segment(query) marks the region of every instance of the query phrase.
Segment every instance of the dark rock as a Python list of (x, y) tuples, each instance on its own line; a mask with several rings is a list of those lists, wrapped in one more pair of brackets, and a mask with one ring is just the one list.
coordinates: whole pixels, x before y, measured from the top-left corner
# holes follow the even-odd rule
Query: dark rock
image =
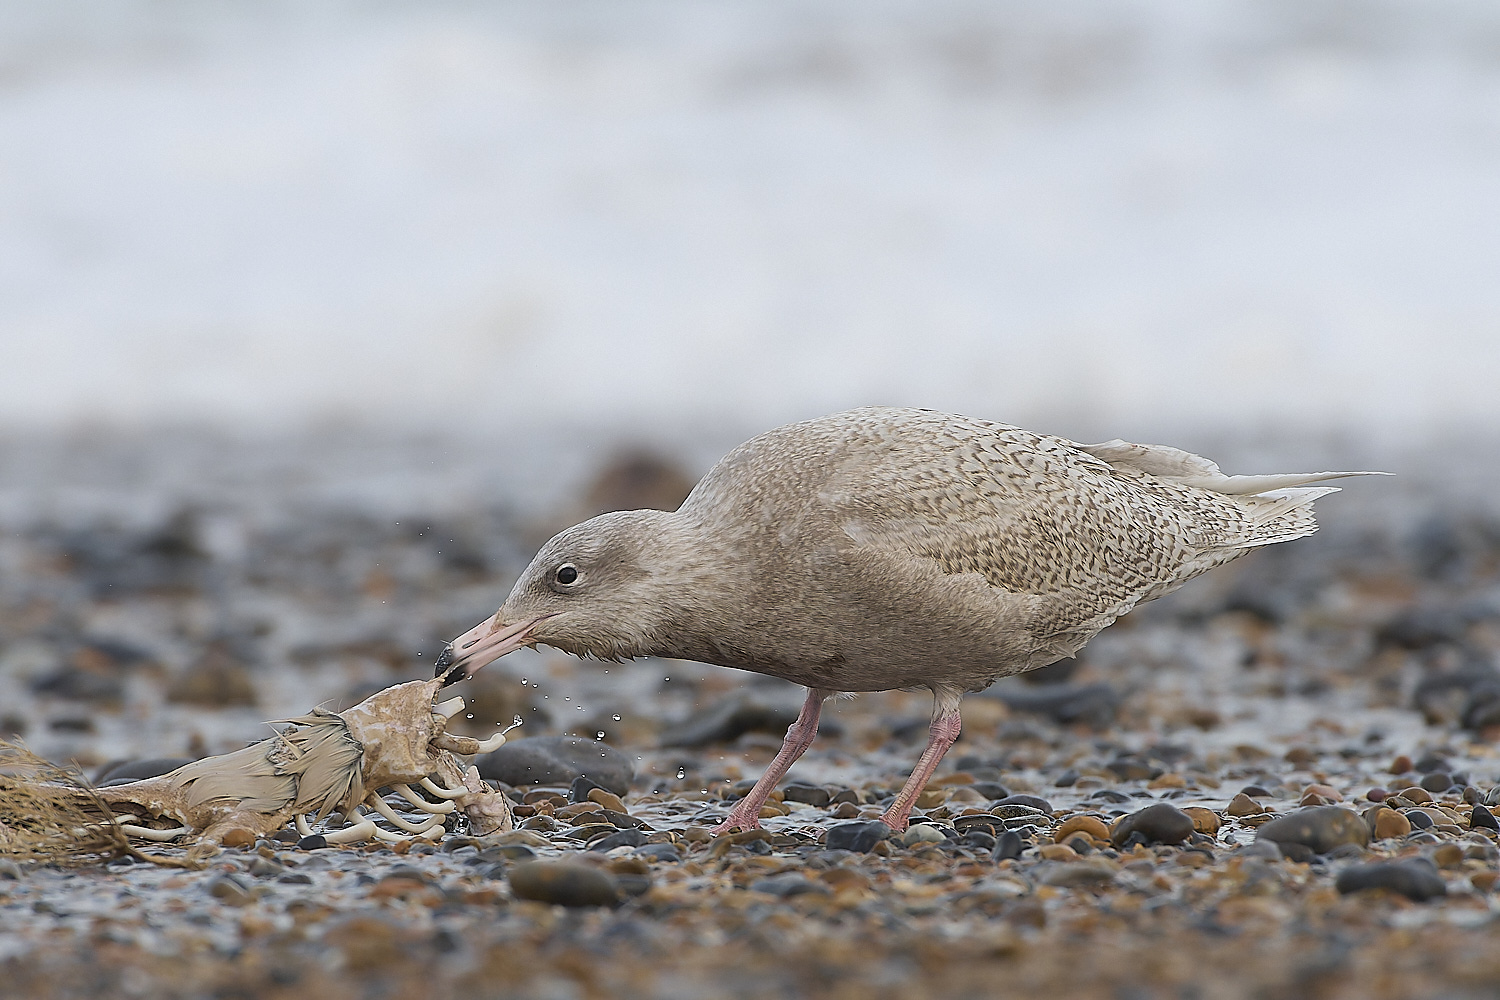
[(1289, 857), (1288, 845), (1302, 845), (1315, 854), (1325, 854), (1343, 844), (1369, 845), (1369, 830), (1363, 819), (1353, 811), (1337, 806), (1313, 806), (1269, 821), (1257, 829), (1257, 840), (1273, 840)]
[(998, 835), (992, 857), (996, 862), (1004, 860), (1019, 858), (1025, 846), (1019, 834), (1014, 831), (1006, 831)]
[(325, 849), (330, 847), (325, 837), (320, 834), (314, 834), (303, 837), (296, 842), (296, 846), (299, 850), (310, 851)]
[(601, 838), (593, 842), (588, 848), (592, 851), (608, 851), (621, 846), (640, 847), (646, 843), (647, 834), (638, 829), (620, 830), (620, 831)]
[(628, 873), (621, 873), (614, 876), (618, 890), (623, 897), (634, 897), (642, 895), (649, 891), (652, 883), (648, 875)]
[(313, 880), (309, 875), (299, 872), (289, 872), (278, 877), (277, 882), (285, 884), (300, 884), (305, 885), (312, 884)]
[(1475, 804), (1470, 815), (1470, 829), (1485, 829), (1500, 830), (1500, 823), (1489, 809), (1483, 805)]
[(1068, 768), (1054, 780), (1054, 786), (1066, 788), (1074, 786), (1081, 776), (1077, 769), (1073, 768)]
[(115, 762), (105, 766), (96, 776), (94, 783), (100, 787), (125, 783), (164, 775), (180, 767), (193, 762), (196, 758), (183, 757), (179, 758), (153, 758)]
[(1181, 810), (1167, 803), (1157, 803), (1122, 818), (1116, 825), (1111, 835), (1112, 842), (1118, 847), (1135, 835), (1141, 837), (1145, 843), (1174, 845), (1183, 843), (1194, 833), (1193, 819)]
[(534, 860), (537, 856), (531, 848), (520, 844), (508, 844), (484, 848), (479, 855), (482, 859), (492, 862), (506, 862)]
[(784, 898), (808, 893), (829, 894), (829, 888), (807, 878), (799, 872), (788, 872), (756, 880), (749, 885), (749, 890), (765, 893)]
[(1240, 793), (1252, 798), (1258, 798), (1271, 797), (1272, 793), (1263, 787), (1258, 785), (1247, 785), (1242, 789)]
[(515, 864), (507, 873), (512, 892), (519, 898), (571, 907), (604, 906), (616, 906), (621, 898), (617, 881), (608, 873), (590, 866), (567, 861), (534, 861)]
[(1015, 711), (1041, 715), (1065, 725), (1082, 723), (1096, 729), (1106, 728), (1113, 722), (1123, 698), (1109, 683), (1097, 682), (1092, 684), (1078, 685), (1064, 683), (1012, 688), (996, 691), (994, 695)]
[(1446, 895), (1446, 884), (1434, 865), (1425, 859), (1411, 859), (1400, 861), (1353, 865), (1340, 872), (1335, 883), (1337, 890), (1345, 894), (1374, 889), (1385, 889), (1419, 902)]
[(596, 788), (603, 788), (600, 784), (581, 774), (572, 780), (566, 797), (570, 803), (589, 801), (589, 792)]
[(1113, 803), (1117, 804), (1131, 801), (1131, 796), (1118, 790), (1110, 789), (1099, 789), (1089, 796), (1090, 799)]
[(1008, 797), (1012, 792), (1004, 785), (996, 782), (986, 781), (981, 781), (969, 786), (979, 794), (990, 800), (999, 800)]
[(1273, 840), (1258, 840), (1242, 847), (1236, 852), (1236, 856), (1251, 858), (1258, 858), (1269, 861), (1280, 861), (1284, 856), (1280, 846)]
[(1445, 791), (1453, 786), (1453, 781), (1449, 774), (1441, 772), (1425, 774), (1420, 782), (1420, 786), (1429, 792), (1438, 793)]
[(667, 863), (676, 863), (682, 860), (680, 854), (674, 845), (667, 843), (657, 843), (653, 844), (643, 844), (634, 851), (636, 855)]
[(854, 822), (834, 825), (827, 830), (825, 846), (829, 850), (846, 850), (854, 852), (867, 853), (878, 843), (894, 834), (892, 828), (879, 819), (874, 821)]
[(748, 732), (763, 732), (781, 736), (797, 718), (799, 709), (789, 703), (771, 701), (759, 692), (741, 690), (688, 718), (665, 728), (658, 743), (664, 747), (699, 747), (716, 743), (729, 742)]
[(1049, 815), (1053, 812), (1051, 804), (1047, 800), (1037, 796), (1026, 794), (1013, 794), (996, 801), (994, 805), (998, 811), (999, 807), (1019, 805), (1039, 810)]
[(975, 829), (966, 832), (959, 838), (959, 845), (979, 852), (992, 852), (999, 842), (996, 836), (981, 829)]
[(828, 790), (819, 786), (793, 782), (783, 787), (783, 795), (785, 801), (804, 803), (816, 807), (826, 807), (830, 802), (832, 797)]
[(569, 784), (582, 774), (606, 790), (618, 795), (626, 794), (634, 777), (634, 768), (626, 755), (602, 742), (571, 736), (522, 738), (508, 743), (491, 753), (478, 758), (477, 764), (482, 777), (512, 785)]
[(248, 886), (235, 876), (228, 873), (211, 878), (207, 884), (207, 890), (211, 896), (230, 906), (243, 906), (253, 901), (253, 897)]
[(1436, 823), (1429, 814), (1422, 810), (1414, 808), (1403, 812), (1403, 814), (1408, 820), (1414, 829), (1431, 829)]

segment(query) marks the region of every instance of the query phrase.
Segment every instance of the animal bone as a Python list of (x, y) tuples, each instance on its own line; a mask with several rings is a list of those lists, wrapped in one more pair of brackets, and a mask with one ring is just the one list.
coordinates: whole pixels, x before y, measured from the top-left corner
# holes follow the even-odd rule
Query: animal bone
[[(443, 678), (390, 686), (340, 714), (315, 708), (310, 714), (285, 721), (291, 728), (238, 751), (193, 762), (163, 776), (98, 789), (48, 784), (49, 791), (63, 790), (92, 817), (92, 824), (141, 840), (164, 842), (192, 834), (196, 841), (190, 855), (211, 854), (233, 830), (259, 837), (292, 823), (304, 836), (314, 833), (308, 817), (322, 821), (337, 811), (349, 825), (323, 833), (330, 843), (352, 843), (373, 838), (390, 843), (415, 837), (440, 840), (448, 813), (463, 815), (477, 836), (507, 831), (515, 826), (507, 797), (483, 784), (476, 769), (459, 761), (453, 754), (483, 752), (504, 743), (504, 732), (483, 742), (445, 732), (448, 719), (463, 708), (462, 697), (433, 704)], [(383, 801), (382, 789), (393, 789), (428, 818), (413, 824)], [(358, 811), (367, 805), (401, 832), (392, 834)], [(435, 797), (433, 802), (411, 788), (414, 783)]]

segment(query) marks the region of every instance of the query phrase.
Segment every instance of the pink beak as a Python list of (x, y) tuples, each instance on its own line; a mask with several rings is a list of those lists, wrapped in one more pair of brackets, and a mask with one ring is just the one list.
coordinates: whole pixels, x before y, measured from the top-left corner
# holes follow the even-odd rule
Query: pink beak
[(535, 644), (531, 632), (547, 615), (510, 625), (497, 623), (498, 616), (481, 623), (449, 643), (436, 662), (435, 676), (446, 676), (444, 686), (466, 679), (490, 662), (518, 649)]

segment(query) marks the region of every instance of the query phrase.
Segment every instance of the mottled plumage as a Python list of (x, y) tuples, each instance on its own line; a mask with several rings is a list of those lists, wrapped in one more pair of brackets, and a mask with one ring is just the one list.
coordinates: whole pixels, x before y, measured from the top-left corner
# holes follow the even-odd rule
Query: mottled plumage
[[(702, 480), (677, 512), (635, 511), (602, 515), (560, 533), (542, 548), (494, 619), (455, 641), (453, 656), (464, 674), (517, 646), (543, 642), (583, 656), (665, 655), (752, 670), (807, 685), (812, 693), (803, 719), (816, 725), (816, 705), (829, 693), (929, 686), (937, 697), (936, 719), (957, 735), (956, 705), (963, 693), (1072, 654), (1120, 614), (1256, 547), (1313, 533), (1311, 502), (1333, 488), (1304, 485), (1354, 472), (1229, 478), (1206, 460), (1172, 448), (1114, 441), (1088, 446), (998, 423), (924, 410), (864, 408), (774, 429), (732, 450)], [(730, 819), (753, 826), (754, 815), (739, 809)]]

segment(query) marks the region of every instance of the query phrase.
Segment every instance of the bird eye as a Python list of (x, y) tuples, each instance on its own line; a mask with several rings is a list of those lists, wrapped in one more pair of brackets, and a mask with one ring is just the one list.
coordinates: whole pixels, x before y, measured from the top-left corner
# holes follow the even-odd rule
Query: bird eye
[(573, 564), (564, 564), (556, 570), (555, 577), (559, 584), (568, 585), (574, 583), (578, 577), (578, 572), (576, 568)]

